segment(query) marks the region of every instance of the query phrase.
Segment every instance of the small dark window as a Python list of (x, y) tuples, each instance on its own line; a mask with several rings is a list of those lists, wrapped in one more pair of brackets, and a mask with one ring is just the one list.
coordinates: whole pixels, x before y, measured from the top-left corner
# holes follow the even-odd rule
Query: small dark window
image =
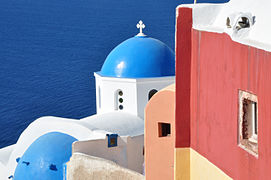
[[(235, 28), (238, 32), (240, 29), (246, 28), (250, 28), (251, 24), (250, 26), (250, 19), (249, 21), (248, 17), (239, 17), (238, 21), (237, 19), (237, 24), (236, 24)], [(255, 19), (256, 18), (252, 17), (253, 18), (252, 21), (255, 20)]]
[(170, 136), (171, 132), (171, 130), (170, 123), (158, 123), (158, 129), (159, 137), (163, 137)]
[(114, 146), (115, 143), (116, 145), (116, 138), (111, 138), (109, 144), (110, 142), (109, 146)]
[(231, 18), (227, 17), (226, 22), (227, 27), (230, 28), (231, 28), (230, 19)]
[(58, 170), (56, 166), (57, 165), (51, 164), (49, 167), (49, 169), (53, 171), (57, 171)]
[(115, 91), (114, 107), (114, 110), (123, 110), (124, 107), (122, 103), (124, 102), (123, 91), (119, 89)]
[(117, 146), (117, 142), (118, 134), (107, 134), (108, 140), (108, 147), (113, 147)]
[(153, 90), (149, 91), (148, 100), (150, 100), (154, 94), (158, 92), (156, 89), (151, 89)]

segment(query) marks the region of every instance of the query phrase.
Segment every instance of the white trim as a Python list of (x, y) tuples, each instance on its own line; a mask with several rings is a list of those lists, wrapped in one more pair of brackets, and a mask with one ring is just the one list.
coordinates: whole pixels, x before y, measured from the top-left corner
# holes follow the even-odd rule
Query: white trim
[(102, 87), (98, 86), (98, 99), (99, 109), (101, 109), (101, 88)]
[(175, 76), (170, 76), (158, 77), (142, 78), (124, 78), (112, 77), (102, 76), (100, 75), (96, 72), (94, 72), (94, 76), (97, 78), (102, 78), (104, 82), (105, 81), (124, 82), (129, 82), (133, 83), (136, 82), (140, 83), (145, 82), (152, 82), (163, 81), (174, 80), (175, 82)]
[[(193, 29), (200, 31), (220, 33), (224, 33), (228, 34), (233, 41), (267, 51), (271, 52), (271, 46), (269, 34), (271, 28), (271, 24), (269, 21), (269, 9), (271, 2), (262, 0), (254, 1), (256, 0), (232, 0), (228, 2), (223, 4), (212, 4), (208, 3), (192, 4), (183, 4), (178, 6), (177, 9), (182, 8), (191, 8), (193, 12)], [(226, 24), (226, 20), (230, 15), (236, 13), (249, 13), (256, 17), (255, 25), (250, 28), (245, 28), (249, 31), (244, 31), (241, 33), (236, 34), (231, 28), (227, 28)]]

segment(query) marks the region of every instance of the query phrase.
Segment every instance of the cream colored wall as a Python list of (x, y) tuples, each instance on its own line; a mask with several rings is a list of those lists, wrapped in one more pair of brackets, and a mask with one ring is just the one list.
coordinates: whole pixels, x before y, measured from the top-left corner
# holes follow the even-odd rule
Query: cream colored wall
[(133, 170), (137, 172), (142, 173), (143, 168), (142, 167), (144, 158), (142, 152), (144, 141), (144, 137), (145, 136), (141, 135), (140, 136), (130, 137), (118, 137), (118, 146), (108, 148), (108, 143), (107, 139), (94, 140), (84, 141), (80, 141), (74, 142), (72, 148), (73, 154), (76, 153), (82, 153), (88, 155), (102, 158), (110, 160), (118, 164), (123, 167)]
[(191, 148), (176, 148), (175, 151), (175, 180), (232, 180), (232, 178), (231, 178), (207, 159), (201, 155)]
[(191, 172), (191, 180), (231, 180), (233, 179), (228, 176), (221, 170), (212, 163), (207, 159), (192, 149), (190, 149), (190, 162), (191, 168), (190, 166)]
[(175, 162), (174, 167), (174, 174), (175, 180), (190, 180), (190, 148), (175, 148), (175, 152), (174, 161)]
[(144, 180), (144, 176), (136, 172), (122, 167), (111, 161), (100, 158), (95, 157), (86, 155), (84, 154), (77, 153), (73, 154), (70, 160), (67, 164), (66, 171), (66, 179), (69, 180)]

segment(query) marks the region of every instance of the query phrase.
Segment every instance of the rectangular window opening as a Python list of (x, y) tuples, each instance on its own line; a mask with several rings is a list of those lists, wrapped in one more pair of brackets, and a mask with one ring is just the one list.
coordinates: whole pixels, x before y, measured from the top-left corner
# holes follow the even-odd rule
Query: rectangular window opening
[(242, 127), (243, 139), (247, 139), (253, 142), (257, 141), (257, 120), (257, 103), (248, 99), (243, 99), (243, 116)]
[(170, 123), (158, 123), (158, 129), (159, 137), (163, 137), (170, 136), (171, 132), (171, 127)]
[(243, 91), (239, 91), (239, 142), (240, 146), (249, 152), (255, 155), (259, 154), (258, 153), (258, 106), (257, 96), (253, 94)]
[(117, 144), (117, 142), (118, 134), (107, 134), (108, 142), (108, 148), (113, 147), (119, 146)]

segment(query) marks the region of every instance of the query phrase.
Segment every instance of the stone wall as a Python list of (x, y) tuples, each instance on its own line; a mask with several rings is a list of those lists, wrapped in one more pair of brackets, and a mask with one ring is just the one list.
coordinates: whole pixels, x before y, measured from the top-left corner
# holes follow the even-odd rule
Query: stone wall
[(69, 162), (67, 163), (66, 172), (66, 179), (69, 180), (98, 180), (96, 179), (103, 180), (145, 180), (144, 176), (136, 172), (122, 167), (111, 161), (100, 158), (87, 155), (80, 153), (74, 153), (71, 158)]

